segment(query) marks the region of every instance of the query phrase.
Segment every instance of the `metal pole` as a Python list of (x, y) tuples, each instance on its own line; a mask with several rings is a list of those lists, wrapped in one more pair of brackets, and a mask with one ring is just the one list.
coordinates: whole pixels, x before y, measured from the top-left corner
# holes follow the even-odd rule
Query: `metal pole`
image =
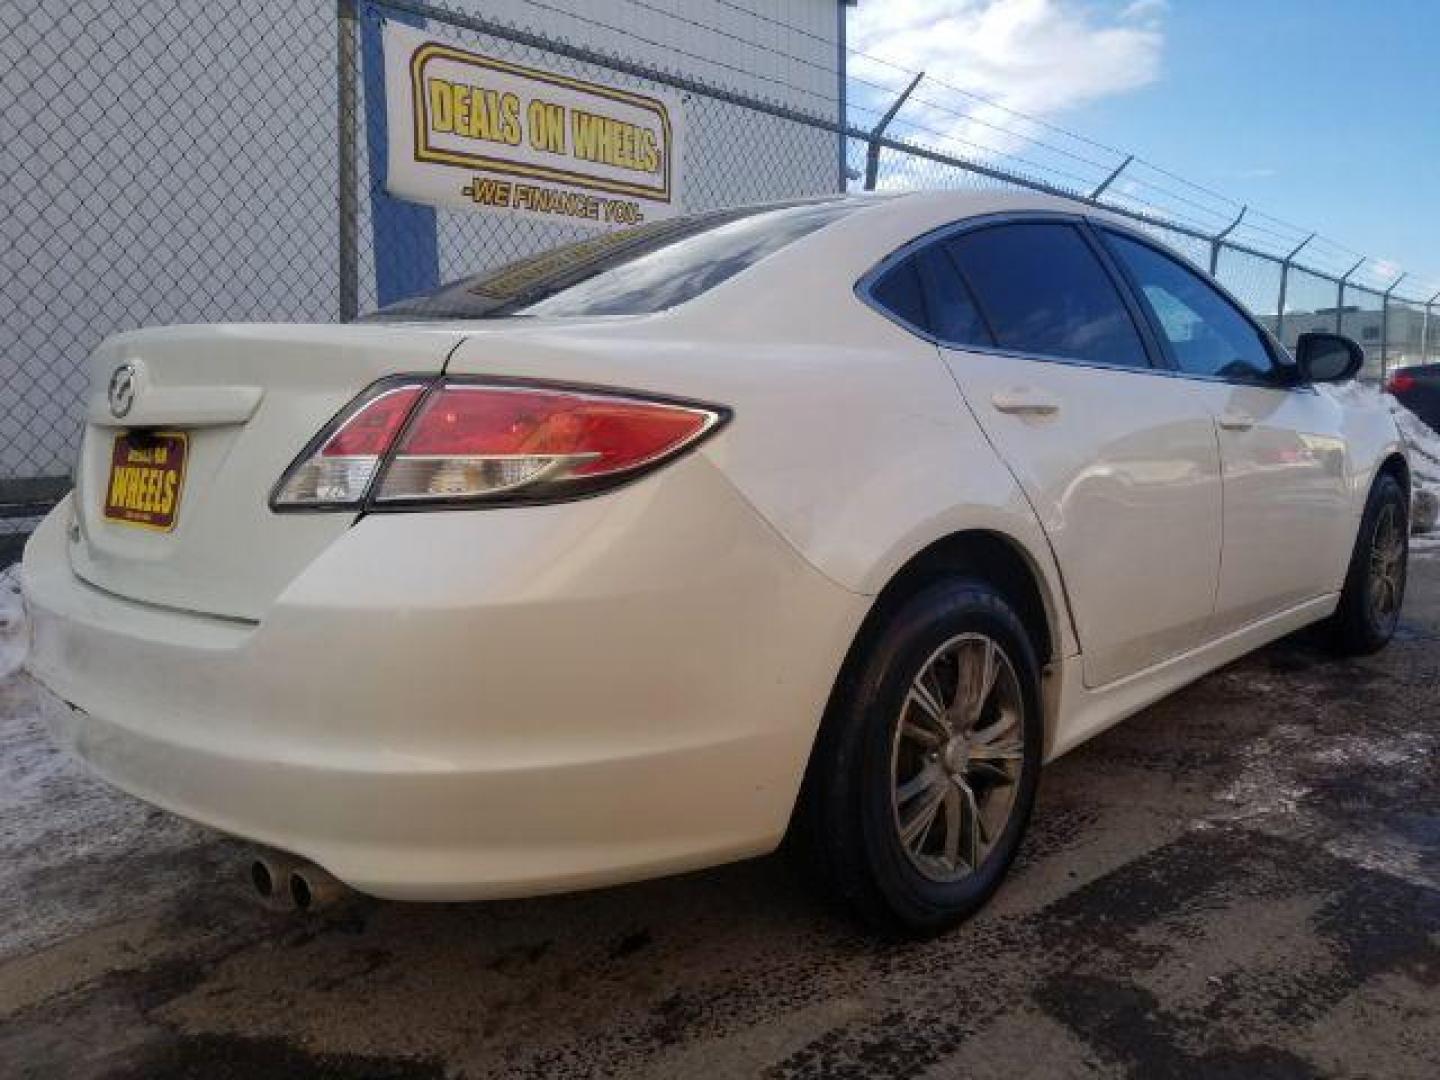
[(1391, 296), (1398, 285), (1408, 276), (1408, 272), (1402, 272), (1387, 288), (1382, 297), (1381, 357), (1381, 386), (1385, 384), (1388, 374), (1389, 328), (1389, 312)]
[(1428, 330), (1435, 302), (1440, 299), (1440, 291), (1426, 301), (1422, 322), (1422, 328), (1420, 354), (1422, 363), (1429, 363), (1429, 355)]
[(351, 322), (358, 316), (359, 293), (358, 231), (359, 227), (357, 123), (359, 71), (357, 61), (356, 35), (357, 23), (355, 0), (337, 0), (337, 156), (338, 178), (338, 269), (339, 317), (342, 322)]
[(1210, 238), (1211, 248), (1209, 271), (1212, 277), (1217, 276), (1218, 259), (1222, 242), (1227, 237), (1240, 225), (1248, 210), (1248, 205), (1242, 207), (1235, 219), (1224, 229), (1219, 233)]
[(916, 75), (883, 116), (875, 127), (870, 131), (869, 136), (864, 186), (864, 190), (873, 192), (877, 181), (881, 141), (888, 126), (924, 76), (923, 71)]
[(1338, 287), (1335, 330), (1337, 334), (1343, 333), (1343, 315), (1345, 292), (1348, 281), (1353, 274), (1367, 261), (1367, 257), (1363, 256), (1339, 279)]
[(847, 63), (847, 30), (846, 3), (842, 0), (836, 0), (837, 18), (837, 83), (838, 155), (837, 190), (844, 194), (848, 185), (848, 140), (846, 132), (848, 121), (847, 87), (846, 83)]
[(1111, 185), (1130, 164), (1134, 159), (1134, 154), (1128, 156), (1094, 189), (1090, 193), (1088, 197), (1091, 201), (1096, 201)]
[(1281, 264), (1281, 273), (1277, 311), (1275, 336), (1284, 345), (1284, 322), (1288, 283), (1288, 276), (1294, 257), (1315, 238), (1316, 234), (1312, 233), (1303, 241), (1288, 253)]

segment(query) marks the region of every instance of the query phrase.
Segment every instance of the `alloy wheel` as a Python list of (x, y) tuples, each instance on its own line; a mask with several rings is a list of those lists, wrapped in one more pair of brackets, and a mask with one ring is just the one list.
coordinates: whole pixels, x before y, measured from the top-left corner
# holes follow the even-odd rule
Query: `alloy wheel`
[(995, 640), (978, 632), (956, 635), (933, 652), (913, 680), (893, 729), (891, 748), (892, 815), (902, 848), (919, 873), (936, 882), (955, 882), (977, 870), (1003, 834), (1014, 809), (1025, 758), (1023, 704), (1019, 680), (1010, 658)]
[(1406, 547), (1401, 516), (1395, 502), (1387, 502), (1381, 509), (1376, 524), (1370, 555), (1370, 576), (1369, 601), (1372, 620), (1377, 629), (1388, 630), (1397, 621), (1402, 600), (1406, 570)]

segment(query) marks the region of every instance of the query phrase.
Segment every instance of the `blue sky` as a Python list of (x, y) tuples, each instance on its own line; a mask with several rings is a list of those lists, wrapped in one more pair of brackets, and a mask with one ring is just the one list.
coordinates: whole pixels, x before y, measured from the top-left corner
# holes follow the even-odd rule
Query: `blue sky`
[[(944, 84), (921, 84), (925, 100), (906, 112), (914, 126), (897, 132), (933, 145), (946, 136), (979, 145), (1088, 176), (1112, 158), (1094, 146), (1020, 119), (1011, 108), (1145, 159), (1209, 189), (1398, 267), (1440, 287), (1440, 0), (868, 0), (863, 0), (850, 20), (851, 45), (909, 68), (923, 68)], [(1159, 173), (1138, 172), (1178, 198), (1196, 200), (1172, 204), (1200, 218), (1226, 213), (1226, 205)], [(887, 85), (903, 75), (851, 57), (852, 75)], [(881, 92), (862, 84), (851, 90), (861, 107), (878, 104)], [(1346, 256), (1338, 248), (1320, 247), (1316, 260), (1332, 265)], [(1160, 189), (1135, 187), (1136, 197), (1166, 202)], [(978, 93), (1006, 108), (985, 106), (962, 92)]]

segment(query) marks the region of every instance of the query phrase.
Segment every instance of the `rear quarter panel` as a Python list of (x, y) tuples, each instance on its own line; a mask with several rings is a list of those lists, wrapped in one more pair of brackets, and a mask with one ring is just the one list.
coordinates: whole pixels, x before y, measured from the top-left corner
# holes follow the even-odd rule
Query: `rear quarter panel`
[(497, 374), (635, 389), (724, 405), (734, 411), (732, 422), (701, 450), (764, 518), (816, 568), (847, 590), (874, 595), (914, 555), (937, 540), (961, 530), (995, 531), (1018, 545), (1038, 572), (1056, 631), (1057, 656), (1075, 651), (1057, 571), (1043, 533), (1024, 495), (975, 422), (935, 347), (891, 322), (856, 297), (853, 284), (879, 259), (909, 239), (950, 220), (944, 202), (922, 198), (857, 212), (669, 313), (602, 320), (511, 320), (477, 328), (457, 350), (446, 370), (451, 373)]

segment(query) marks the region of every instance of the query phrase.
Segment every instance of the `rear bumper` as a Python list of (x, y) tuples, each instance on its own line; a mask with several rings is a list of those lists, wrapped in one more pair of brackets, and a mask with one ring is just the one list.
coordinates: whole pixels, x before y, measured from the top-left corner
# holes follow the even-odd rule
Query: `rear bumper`
[(696, 457), (610, 496), (561, 506), (508, 511), (374, 516), (359, 522), (293, 581), (260, 623), (235, 622), (136, 604), (85, 585), (70, 569), (64, 536), (68, 504), (47, 518), (26, 549), (23, 581), (32, 622), (31, 672), (48, 690), (54, 735), (115, 785), (187, 817), (310, 858), (360, 890), (403, 899), (462, 899), (574, 889), (693, 868), (767, 851), (783, 834), (824, 700), (868, 601), (829, 582), (793, 553), (705, 461)]

